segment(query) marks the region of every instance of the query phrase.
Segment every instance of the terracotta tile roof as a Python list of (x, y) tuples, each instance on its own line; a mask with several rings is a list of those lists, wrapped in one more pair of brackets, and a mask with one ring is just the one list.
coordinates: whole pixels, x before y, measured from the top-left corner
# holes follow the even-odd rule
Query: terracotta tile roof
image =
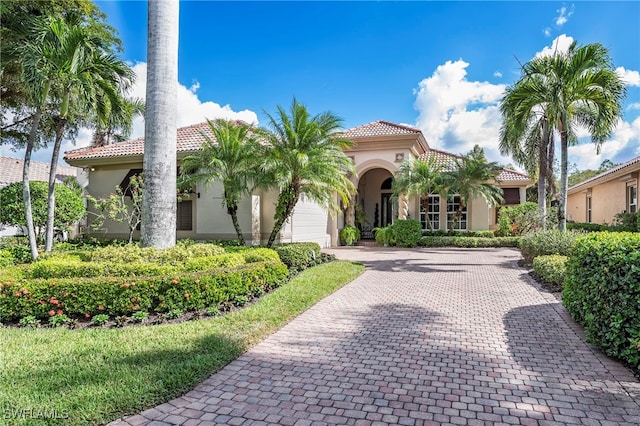
[(640, 164), (640, 156), (638, 156), (625, 163), (619, 165), (598, 175), (595, 176), (577, 184), (569, 188), (568, 191), (572, 191), (574, 189), (601, 179), (609, 175), (620, 171), (628, 167), (632, 166), (636, 164)]
[[(75, 160), (137, 156), (142, 156), (144, 151), (144, 138), (133, 139), (133, 140), (97, 147), (87, 147), (65, 152), (64, 160)], [(177, 129), (177, 152), (189, 152), (196, 151), (200, 146), (203, 140), (202, 132), (214, 140), (214, 137), (207, 122), (201, 123)]]
[(382, 136), (402, 135), (411, 134), (420, 134), (421, 132), (419, 129), (408, 126), (402, 125), (380, 120), (363, 125), (350, 129), (345, 132), (344, 136), (351, 139)]
[[(24, 160), (7, 157), (0, 157), (0, 188), (14, 182), (22, 182), (22, 177)], [(31, 161), (30, 166), (29, 179), (33, 181), (41, 181), (48, 182), (50, 169), (50, 164), (36, 161)], [(76, 177), (79, 169), (74, 167), (58, 165), (56, 169), (56, 178), (58, 182), (62, 182), (66, 177), (71, 176)]]
[[(440, 165), (445, 170), (452, 170), (455, 164), (455, 160), (462, 157), (461, 156), (434, 149), (432, 149), (428, 152), (420, 156), (421, 159), (426, 159), (431, 158), (435, 159), (436, 164)], [(497, 178), (498, 181), (503, 182), (529, 182), (530, 178), (525, 174), (508, 169), (502, 169)]]

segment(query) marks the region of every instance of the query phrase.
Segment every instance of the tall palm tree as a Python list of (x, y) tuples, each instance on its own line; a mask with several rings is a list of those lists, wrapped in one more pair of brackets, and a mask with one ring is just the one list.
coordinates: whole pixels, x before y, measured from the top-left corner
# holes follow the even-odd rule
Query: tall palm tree
[(341, 131), (341, 119), (328, 111), (311, 117), (306, 106), (293, 99), (289, 112), (279, 105), (275, 116), (267, 114), (269, 127), (271, 131), (267, 136), (269, 146), (265, 159), (265, 168), (272, 178), (272, 185), (279, 189), (273, 228), (266, 245), (271, 247), (282, 228), (291, 215), (302, 193), (312, 200), (325, 207), (332, 213), (339, 209), (337, 200), (339, 196), (345, 205), (349, 203), (355, 188), (349, 178), (355, 171), (353, 164), (343, 151), (352, 145), (351, 141), (343, 137)]
[(458, 210), (455, 213), (457, 219), (459, 220), (467, 206), (473, 199), (481, 197), (489, 204), (500, 204), (503, 200), (502, 191), (498, 185), (497, 177), (501, 170), (497, 162), (489, 162), (486, 158), (483, 149), (476, 145), (469, 153), (460, 157), (455, 159), (455, 163), (454, 168), (446, 173), (444, 179), (444, 184), (450, 196), (457, 195), (460, 199)]
[(133, 129), (133, 120), (138, 116), (144, 116), (145, 108), (144, 100), (136, 98), (123, 98), (116, 105), (112, 105), (110, 113), (107, 117), (96, 116), (89, 119), (88, 125), (93, 126), (94, 132), (92, 143), (93, 146), (101, 146), (108, 145), (112, 143), (125, 141), (129, 136)]
[(524, 123), (534, 110), (543, 110), (550, 127), (560, 135), (561, 155), (561, 192), (559, 210), (559, 227), (562, 231), (566, 230), (566, 207), (568, 172), (568, 146), (578, 141), (576, 130), (579, 126), (586, 128), (589, 132), (598, 152), (601, 146), (612, 133), (621, 114), (621, 102), (626, 92), (625, 85), (615, 73), (607, 49), (600, 44), (589, 44), (579, 47), (575, 41), (566, 52), (556, 52), (551, 56), (536, 57), (523, 66), (523, 76), (518, 83), (526, 93), (511, 109), (516, 123)]
[(215, 139), (203, 134), (205, 141), (197, 152), (184, 158), (181, 169), (181, 182), (186, 186), (190, 186), (196, 182), (210, 183), (215, 182), (221, 182), (223, 186), (223, 204), (231, 218), (240, 244), (244, 245), (244, 237), (238, 219), (238, 205), (241, 199), (251, 193), (251, 186), (256, 179), (259, 166), (259, 158), (260, 146), (257, 140), (257, 134), (252, 126), (242, 122), (220, 119), (213, 121), (207, 120)]
[[(420, 198), (424, 211), (427, 212), (428, 208), (428, 195), (434, 193), (443, 194), (445, 189), (443, 185), (443, 169), (434, 158), (406, 160), (401, 163), (393, 179), (393, 194), (396, 199), (404, 194), (409, 197), (416, 196)], [(432, 225), (430, 221), (426, 221), (431, 230)]]
[(49, 176), (48, 209), (45, 251), (51, 251), (53, 243), (56, 171), (62, 141), (68, 126), (74, 126), (90, 115), (94, 115), (104, 120), (122, 103), (123, 92), (129, 88), (134, 76), (132, 69), (108, 51), (110, 45), (95, 33), (91, 32), (90, 27), (81, 25), (81, 17), (77, 14), (69, 14), (64, 18), (52, 18), (46, 21), (35, 38), (36, 47), (30, 50), (36, 54), (29, 60), (33, 67), (42, 70), (51, 83), (49, 106), (55, 126), (55, 135)]
[(145, 123), (145, 144), (143, 160), (144, 181), (141, 232), (141, 245), (162, 248), (174, 246), (176, 238), (176, 217), (177, 211), (176, 196), (177, 103), (179, 4), (178, 0), (148, 1), (148, 56)]

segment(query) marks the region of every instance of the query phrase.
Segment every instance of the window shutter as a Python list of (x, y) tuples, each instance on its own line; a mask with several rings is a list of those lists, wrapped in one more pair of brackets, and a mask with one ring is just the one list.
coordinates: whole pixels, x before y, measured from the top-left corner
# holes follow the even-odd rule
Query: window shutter
[(177, 204), (177, 230), (192, 230), (192, 200), (183, 200)]

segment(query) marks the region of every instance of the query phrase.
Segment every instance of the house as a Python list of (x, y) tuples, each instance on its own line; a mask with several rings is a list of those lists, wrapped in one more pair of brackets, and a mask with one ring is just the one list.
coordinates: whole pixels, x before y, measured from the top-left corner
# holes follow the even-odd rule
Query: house
[[(447, 212), (457, 211), (456, 196), (447, 201), (433, 194), (427, 213), (420, 210), (422, 203), (417, 199), (401, 198), (397, 204), (391, 198), (391, 181), (402, 160), (424, 156), (434, 156), (445, 165), (451, 165), (456, 156), (445, 152), (431, 149), (421, 131), (415, 128), (383, 121), (377, 121), (345, 131), (345, 136), (354, 141), (354, 145), (344, 152), (353, 160), (357, 173), (351, 178), (358, 191), (355, 203), (344, 212), (333, 217), (317, 204), (302, 196), (292, 216), (279, 236), (280, 242), (314, 241), (325, 247), (338, 245), (338, 229), (349, 223), (354, 223), (356, 209), (368, 228), (389, 224), (396, 218), (419, 218), (426, 229), (428, 219), (435, 229), (445, 229), (449, 226)], [(100, 147), (84, 148), (67, 152), (64, 158), (71, 165), (84, 168), (89, 174), (88, 192), (95, 197), (107, 195), (118, 185), (125, 186), (127, 177), (142, 170), (144, 138), (132, 140)], [(191, 193), (178, 204), (177, 238), (210, 239), (235, 239), (235, 234), (231, 221), (222, 205), (222, 188), (219, 183), (206, 187), (199, 183)], [(258, 189), (243, 201), (239, 207), (239, 220), (247, 241), (257, 244), (266, 240), (272, 228), (277, 192)], [(457, 229), (486, 230), (496, 228), (495, 206), (489, 206), (482, 198), (471, 202), (458, 222), (453, 226)], [(187, 155), (196, 151), (203, 139), (203, 133), (214, 138), (206, 122), (178, 129), (177, 147), (178, 163)], [(525, 201), (525, 189), (533, 183), (526, 175), (506, 169), (498, 177), (508, 204), (518, 204)], [(106, 223), (105, 234), (114, 237), (125, 237), (127, 230), (124, 224)]]
[(638, 211), (638, 186), (640, 171), (640, 156), (625, 163), (615, 167), (592, 178), (586, 180), (568, 189), (567, 202), (567, 219), (571, 221), (604, 224), (611, 224), (616, 214), (623, 212), (633, 213)]
[[(15, 158), (0, 156), (0, 188), (4, 187), (15, 182), (22, 182), (23, 178), (23, 174), (24, 160)], [(50, 163), (30, 161), (29, 177), (30, 181), (40, 181), (49, 182)], [(58, 165), (56, 169), (56, 183), (62, 183), (66, 177), (78, 178), (80, 169), (62, 165)], [(22, 230), (18, 227), (8, 226), (0, 224), (0, 236), (5, 236), (22, 235)]]

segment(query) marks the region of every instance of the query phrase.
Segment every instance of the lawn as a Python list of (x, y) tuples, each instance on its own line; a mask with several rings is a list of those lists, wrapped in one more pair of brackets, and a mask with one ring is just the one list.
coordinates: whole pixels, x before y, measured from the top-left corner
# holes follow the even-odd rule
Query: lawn
[(175, 324), (118, 328), (90, 328), (79, 330), (60, 328), (35, 329), (15, 328), (0, 328), (0, 424), (57, 425), (101, 424), (172, 399), (186, 392), (321, 299), (357, 277), (365, 268), (361, 265), (340, 261), (336, 261), (305, 270), (290, 282), (262, 298), (255, 304), (221, 317)]

